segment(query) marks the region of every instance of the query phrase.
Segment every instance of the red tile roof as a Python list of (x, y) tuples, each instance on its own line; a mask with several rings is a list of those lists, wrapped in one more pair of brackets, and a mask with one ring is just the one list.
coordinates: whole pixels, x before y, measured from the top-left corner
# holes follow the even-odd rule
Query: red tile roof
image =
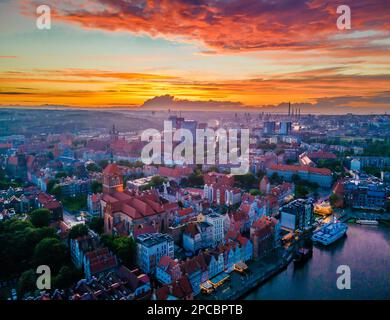
[(0, 149), (9, 149), (13, 146), (11, 144), (7, 143), (0, 143)]
[(255, 221), (252, 226), (251, 228), (255, 229), (255, 234), (260, 237), (272, 232), (274, 228), (277, 223), (277, 221), (275, 218), (265, 217), (267, 216), (262, 216), (262, 217)]
[(162, 176), (175, 178), (179, 178), (183, 176), (187, 176), (191, 174), (194, 171), (189, 167), (178, 167), (174, 168), (164, 167), (159, 167), (158, 170), (158, 174)]
[(157, 289), (156, 290), (156, 296), (157, 300), (167, 300), (169, 293), (170, 295), (170, 290), (168, 285), (165, 285)]
[(198, 271), (200, 271), (200, 267), (194, 258), (190, 259), (186, 260), (188, 261), (183, 261), (180, 266), (183, 274), (185, 274), (189, 275)]
[(233, 213), (233, 217), (236, 222), (239, 221), (245, 222), (246, 221), (249, 219), (248, 212), (240, 211), (238, 211)]
[(276, 196), (279, 196), (290, 190), (292, 190), (293, 186), (293, 184), (291, 183), (285, 182), (271, 189), (271, 193)]
[(300, 171), (304, 172), (308, 172), (316, 174), (326, 175), (330, 175), (332, 174), (331, 170), (330, 170), (326, 168), (316, 168), (303, 166), (287, 165), (281, 165), (273, 164), (269, 167), (271, 170), (286, 171), (298, 172)]
[(246, 213), (250, 213), (249, 212), (251, 208), (251, 205), (247, 203), (242, 203), (240, 206), (239, 210)]
[(237, 240), (240, 244), (242, 246), (246, 246), (246, 244), (247, 244), (249, 240), (245, 237), (240, 234), (239, 235), (237, 239)]
[(156, 194), (151, 192), (145, 192), (141, 194), (138, 194), (134, 192), (127, 191), (123, 192), (116, 192), (110, 195), (106, 194), (103, 195), (103, 201), (104, 201), (110, 204), (112, 208), (112, 212), (121, 212), (127, 215), (133, 219), (139, 219), (151, 216), (165, 212), (165, 210), (160, 200)]
[(138, 269), (132, 270), (131, 271), (127, 268), (123, 266), (120, 266), (117, 271), (118, 276), (122, 279), (126, 281), (132, 291), (134, 291), (139, 287), (145, 284), (150, 282), (150, 281), (149, 277), (145, 274), (140, 273)]
[(184, 276), (182, 277), (173, 283), (172, 294), (180, 299), (184, 299), (184, 298), (193, 294), (193, 291), (189, 280), (187, 276)]
[(45, 208), (49, 210), (53, 210), (62, 207), (61, 203), (52, 196), (46, 193), (42, 192), (38, 194), (37, 199), (40, 204)]
[(192, 236), (190, 237), (195, 237), (195, 236), (200, 233), (199, 232), (198, 228), (197, 223), (188, 223), (185, 228), (184, 233), (190, 235)]
[(12, 156), (8, 158), (8, 164), (10, 165), (17, 166), (18, 164), (18, 158), (13, 156)]
[(108, 248), (99, 248), (99, 249), (86, 253), (85, 257), (89, 260), (90, 264), (90, 268), (91, 274), (94, 274), (108, 270), (117, 266), (117, 261), (116, 256), (109, 251)]
[(136, 237), (137, 237), (142, 234), (149, 233), (156, 233), (157, 231), (155, 227), (153, 225), (149, 224), (143, 224), (142, 227), (138, 227), (134, 228), (133, 232), (133, 236)]
[(114, 163), (111, 163), (107, 165), (103, 172), (103, 174), (110, 175), (120, 175), (122, 174), (120, 170), (118, 165)]
[(45, 202), (44, 207), (49, 210), (53, 210), (56, 209), (61, 208), (61, 203), (58, 201), (54, 201), (50, 202), (46, 203)]
[(181, 216), (185, 216), (189, 214), (194, 212), (193, 208), (191, 207), (187, 208), (185, 208), (178, 211), (178, 214)]
[(228, 239), (234, 240), (237, 239), (239, 232), (235, 230), (229, 230), (226, 235), (225, 238), (225, 239), (229, 240)]
[(175, 267), (179, 265), (179, 263), (175, 260), (168, 256), (162, 256), (158, 264), (158, 266), (162, 268), (163, 267), (165, 268), (166, 272), (170, 273), (171, 270)]

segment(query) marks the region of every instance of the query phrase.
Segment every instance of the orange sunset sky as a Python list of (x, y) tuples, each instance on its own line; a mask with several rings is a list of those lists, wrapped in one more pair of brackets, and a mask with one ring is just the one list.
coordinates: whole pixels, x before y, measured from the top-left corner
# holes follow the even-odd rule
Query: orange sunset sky
[[(140, 106), (147, 100), (157, 96), (172, 95), (178, 100), (198, 101), (201, 106), (205, 101), (232, 102), (242, 106), (262, 107), (290, 101), (296, 104), (312, 104), (320, 109), (333, 106), (390, 110), (390, 0), (355, 0), (333, 1), (303, 0), (96, 0), (29, 1), (0, 0), (0, 105), (38, 106), (47, 104), (85, 107)], [(42, 4), (47, 4), (51, 7), (52, 25), (50, 30), (39, 30), (36, 26), (36, 8)], [(352, 13), (352, 29), (339, 31), (336, 24), (339, 15), (336, 11), (338, 5), (349, 5)]]

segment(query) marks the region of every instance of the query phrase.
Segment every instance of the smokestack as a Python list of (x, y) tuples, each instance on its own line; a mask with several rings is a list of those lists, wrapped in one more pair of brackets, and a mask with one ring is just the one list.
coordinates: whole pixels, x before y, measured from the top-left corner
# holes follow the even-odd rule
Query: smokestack
[(290, 118), (291, 112), (291, 104), (289, 101), (288, 115)]

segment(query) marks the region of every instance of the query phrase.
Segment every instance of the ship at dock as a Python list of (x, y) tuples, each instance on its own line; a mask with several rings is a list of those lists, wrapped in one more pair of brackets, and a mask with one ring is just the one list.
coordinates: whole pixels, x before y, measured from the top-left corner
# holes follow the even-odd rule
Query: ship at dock
[(313, 242), (310, 236), (304, 238), (299, 241), (298, 246), (293, 255), (293, 258), (294, 266), (297, 267), (304, 265), (312, 256), (313, 254)]
[(366, 220), (358, 219), (360, 220), (356, 220), (357, 225), (358, 224), (365, 225), (370, 225), (375, 226), (379, 225), (379, 222), (375, 220)]
[(347, 224), (338, 221), (334, 218), (335, 219), (331, 222), (327, 223), (314, 232), (312, 239), (314, 243), (318, 243), (327, 246), (333, 243), (343, 237), (346, 233), (348, 229), (348, 228)]
[(308, 248), (300, 247), (295, 253), (293, 257), (294, 266), (297, 267), (301, 266), (304, 264), (312, 257), (313, 253), (312, 248)]

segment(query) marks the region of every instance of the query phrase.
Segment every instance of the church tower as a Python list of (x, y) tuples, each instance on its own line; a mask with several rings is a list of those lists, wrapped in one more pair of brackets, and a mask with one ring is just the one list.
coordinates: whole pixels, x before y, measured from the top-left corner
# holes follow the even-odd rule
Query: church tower
[(110, 137), (111, 141), (117, 141), (119, 138), (119, 132), (120, 131), (116, 130), (115, 124), (114, 124), (111, 131), (110, 132)]
[(109, 163), (103, 172), (103, 193), (106, 194), (111, 194), (117, 191), (119, 192), (123, 192), (123, 177), (122, 173), (117, 164), (113, 163)]

